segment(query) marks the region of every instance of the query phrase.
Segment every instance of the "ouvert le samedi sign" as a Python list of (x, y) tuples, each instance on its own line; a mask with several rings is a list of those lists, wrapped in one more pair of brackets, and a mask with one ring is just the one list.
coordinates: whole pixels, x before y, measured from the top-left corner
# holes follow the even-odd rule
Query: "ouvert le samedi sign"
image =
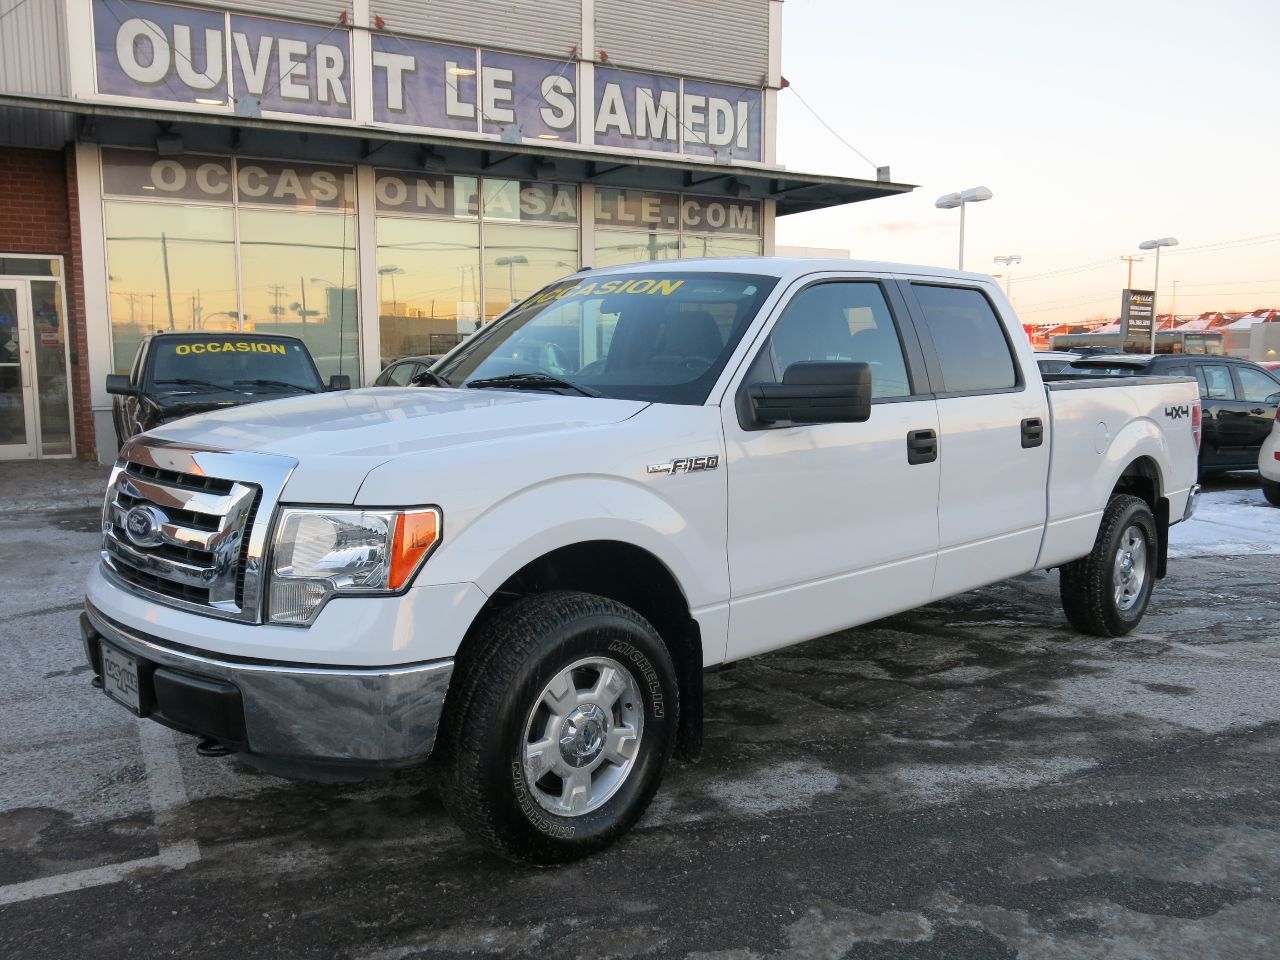
[[(595, 65), (592, 116), (581, 116), (580, 65), (568, 49), (563, 60), (484, 49), (400, 35), (388, 29), (360, 37), (338, 22), (328, 26), (138, 0), (92, 0), (97, 94), (102, 97), (179, 103), (216, 112), (256, 112), (446, 132), (494, 135), (547, 142), (590, 143), (611, 148), (704, 156), (737, 161), (760, 161), (763, 99), (761, 89)], [(355, 42), (369, 42), (368, 72), (353, 74), (352, 48)], [(372, 116), (356, 117), (356, 88), (364, 85), (371, 89)]]

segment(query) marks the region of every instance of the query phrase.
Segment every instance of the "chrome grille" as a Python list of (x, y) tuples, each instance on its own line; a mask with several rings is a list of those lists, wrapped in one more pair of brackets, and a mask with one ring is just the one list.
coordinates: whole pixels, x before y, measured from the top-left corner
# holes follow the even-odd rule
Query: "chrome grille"
[[(105, 568), (123, 587), (170, 605), (230, 619), (256, 621), (261, 603), (261, 561), (271, 510), (295, 462), (283, 458), (185, 449), (147, 438), (136, 440), (125, 448), (111, 478), (104, 507), (102, 560)], [(130, 533), (126, 524), (132, 510), (142, 525)]]

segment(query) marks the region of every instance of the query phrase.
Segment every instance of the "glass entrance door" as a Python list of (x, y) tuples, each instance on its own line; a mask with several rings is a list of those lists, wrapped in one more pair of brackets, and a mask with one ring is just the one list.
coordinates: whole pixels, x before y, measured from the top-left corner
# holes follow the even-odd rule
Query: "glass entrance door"
[(31, 399), (31, 372), (30, 322), (28, 315), (29, 297), (26, 281), (0, 280), (0, 458), (7, 459), (31, 458), (36, 456), (36, 438), (35, 411)]

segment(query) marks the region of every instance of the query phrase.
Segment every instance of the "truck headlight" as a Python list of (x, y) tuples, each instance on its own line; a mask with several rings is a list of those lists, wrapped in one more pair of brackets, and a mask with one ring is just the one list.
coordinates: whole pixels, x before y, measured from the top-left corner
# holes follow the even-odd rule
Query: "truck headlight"
[(331, 596), (347, 594), (379, 595), (393, 593), (405, 588), (441, 536), (442, 516), (437, 508), (403, 511), (287, 507), (280, 512), (271, 553), (269, 618), (272, 622), (307, 624)]

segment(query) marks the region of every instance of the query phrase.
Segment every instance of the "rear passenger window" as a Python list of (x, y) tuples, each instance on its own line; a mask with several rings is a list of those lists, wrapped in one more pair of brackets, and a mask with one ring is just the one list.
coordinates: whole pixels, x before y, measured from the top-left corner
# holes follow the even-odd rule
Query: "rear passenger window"
[(1230, 372), (1227, 366), (1220, 364), (1206, 364), (1198, 367), (1196, 371), (1196, 375), (1200, 385), (1201, 396), (1206, 399), (1223, 399), (1230, 400), (1235, 399), (1233, 386)]
[(1001, 323), (984, 295), (976, 290), (966, 288), (913, 284), (913, 290), (922, 310), (926, 326), (936, 349), (946, 392), (991, 391), (1012, 388), (1017, 385), (1016, 367)]
[(818, 283), (799, 292), (788, 306), (772, 332), (766, 349), (753, 367), (750, 377), (752, 382), (781, 381), (790, 364), (803, 361), (858, 361), (868, 363), (871, 369), (873, 398), (905, 397), (912, 393), (896, 325), (879, 284), (865, 281)]
[(1247, 402), (1256, 403), (1266, 403), (1280, 391), (1280, 385), (1267, 374), (1260, 370), (1237, 364), (1235, 368), (1242, 392), (1242, 399)]

